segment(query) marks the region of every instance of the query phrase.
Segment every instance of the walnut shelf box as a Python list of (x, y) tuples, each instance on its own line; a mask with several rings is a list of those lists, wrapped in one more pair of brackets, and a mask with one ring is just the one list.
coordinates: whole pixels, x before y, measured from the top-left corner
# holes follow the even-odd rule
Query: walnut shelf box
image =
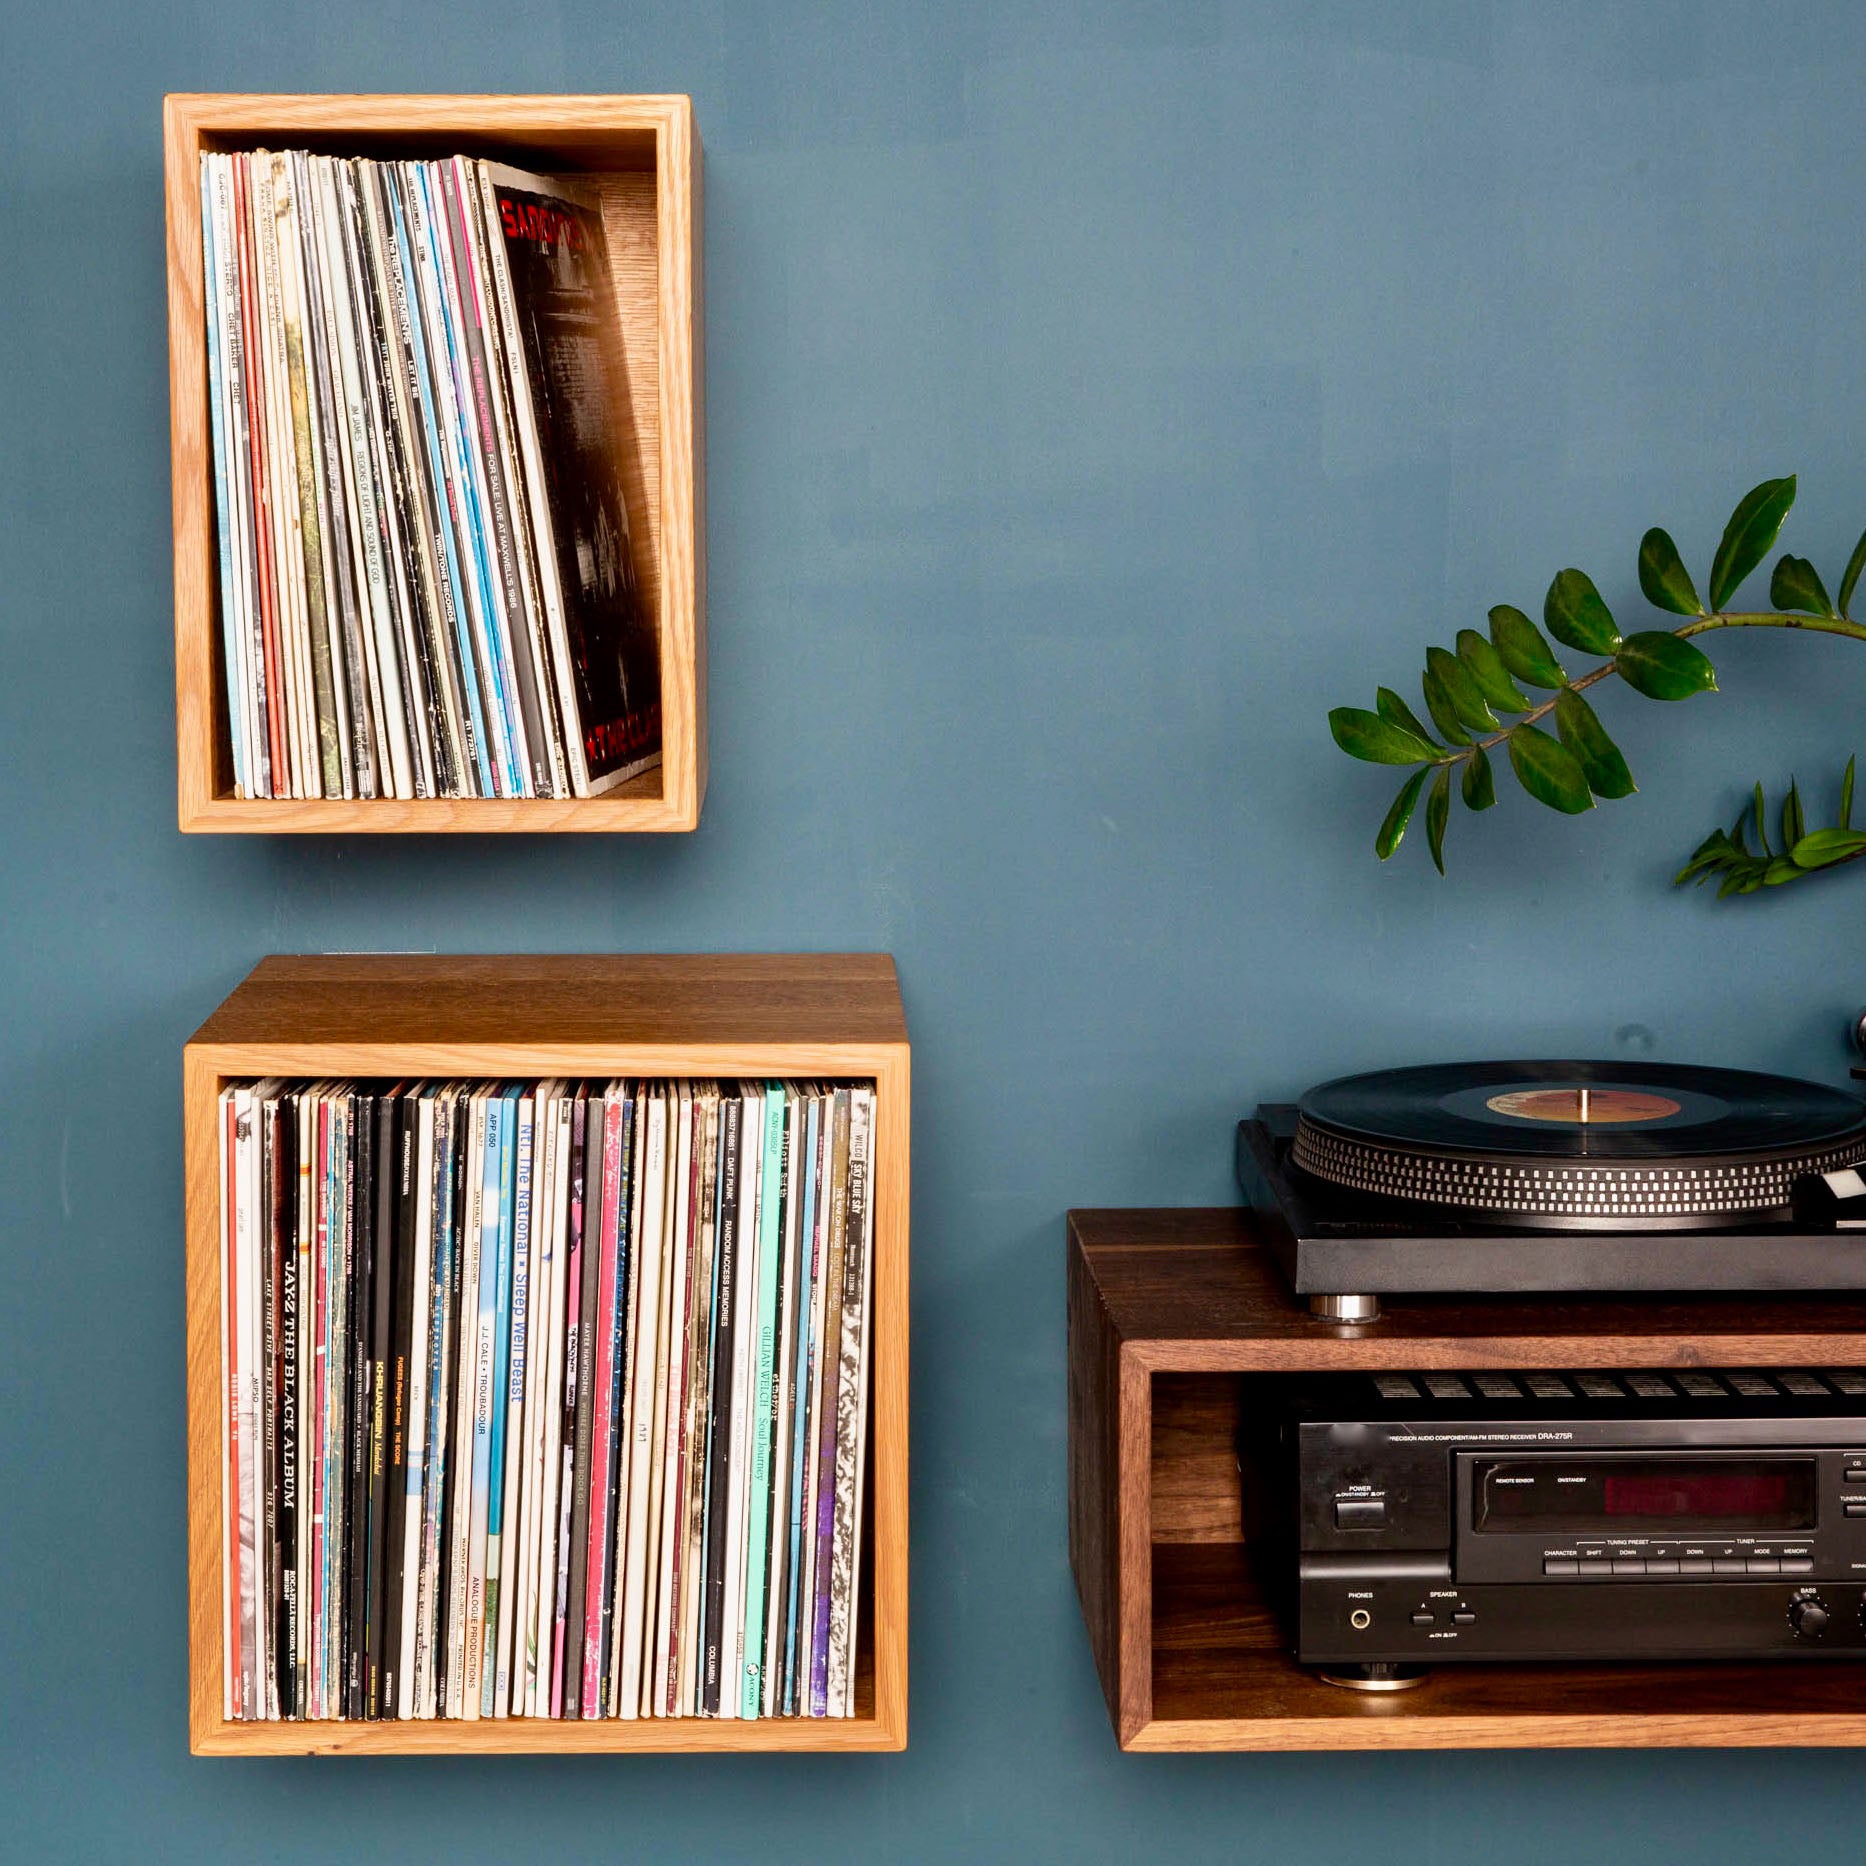
[(1377, 1324), (1317, 1322), (1286, 1293), (1246, 1211), (1210, 1210), (1075, 1211), (1068, 1230), (1069, 1510), (1071, 1566), (1119, 1746), (1146, 1751), (1597, 1747), (1866, 1746), (1866, 1699), (1858, 1667), (1841, 1664), (1446, 1665), (1408, 1692), (1372, 1696), (1329, 1686), (1294, 1664), (1249, 1569), (1235, 1439), (1252, 1378), (1310, 1371), (1848, 1365), (1861, 1359), (1866, 1300), (1754, 1298), (1392, 1300)]
[[(905, 1747), (907, 1714), (910, 1049), (894, 964), (886, 955), (314, 956), (265, 958), (190, 1039), (183, 1054), (189, 1506), (190, 1741), (194, 1753), (221, 1755), (780, 1750), (887, 1751)], [(254, 1722), (223, 1716), (220, 1193), (217, 1100), (226, 1083), (266, 1076), (396, 1078), (448, 1077), (860, 1078), (876, 1085), (865, 1542), (857, 1598), (856, 1714), (847, 1718)]]
[[(164, 104), (175, 581), (179, 827), (199, 832), (680, 831), (697, 827), (707, 777), (701, 147), (689, 98), (678, 96), (171, 95)], [(627, 428), (635, 443), (624, 476), (638, 575), (658, 623), (662, 683), (663, 763), (602, 797), (558, 799), (266, 799), (235, 795), (219, 598), (205, 318), (199, 160), (203, 153), (263, 147), (391, 157), (486, 154), (547, 174), (573, 174), (599, 194), (621, 321)]]

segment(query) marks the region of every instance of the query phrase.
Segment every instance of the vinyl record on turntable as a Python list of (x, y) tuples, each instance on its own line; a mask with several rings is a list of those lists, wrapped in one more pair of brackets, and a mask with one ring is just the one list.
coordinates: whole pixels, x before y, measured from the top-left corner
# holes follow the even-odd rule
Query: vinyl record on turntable
[(1374, 1197), (1437, 1206), (1494, 1223), (1533, 1228), (1645, 1231), (1739, 1225), (1788, 1212), (1795, 1179), (1866, 1162), (1866, 1102), (1819, 1084), (1759, 1073), (1677, 1065), (1550, 1061), (1434, 1065), (1351, 1076), (1322, 1085), (1301, 1098), (1292, 1157), (1299, 1169), (1324, 1182)]

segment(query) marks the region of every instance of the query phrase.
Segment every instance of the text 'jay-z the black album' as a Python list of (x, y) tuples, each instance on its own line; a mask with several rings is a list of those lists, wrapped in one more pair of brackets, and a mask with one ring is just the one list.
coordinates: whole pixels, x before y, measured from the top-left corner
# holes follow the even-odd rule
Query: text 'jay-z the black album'
[(1866, 1253), (1847, 1214), (1849, 1195), (1866, 1193), (1866, 1103), (1841, 1090), (1780, 1076), (1687, 1066), (1551, 1060), (1440, 1065), (1347, 1077), (1315, 1088), (1296, 1105), (1268, 1104), (1238, 1126), (1237, 1174), (1296, 1293), (1315, 1299), (1364, 1299), (1363, 1320), (1381, 1292), (1843, 1289), (1866, 1287)]

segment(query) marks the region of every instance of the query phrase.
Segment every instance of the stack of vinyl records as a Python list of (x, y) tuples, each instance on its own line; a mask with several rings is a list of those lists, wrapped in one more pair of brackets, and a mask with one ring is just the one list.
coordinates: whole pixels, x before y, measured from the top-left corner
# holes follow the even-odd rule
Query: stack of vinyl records
[(620, 329), (599, 206), (571, 185), (470, 158), (396, 162), (265, 151), (202, 156), (204, 279), (226, 695), (235, 793), (250, 798), (575, 797), (603, 793), (660, 761), (659, 641), (637, 584), (624, 485), (629, 449)]
[(872, 1083), (650, 1081), (408, 1084), (269, 1080), (227, 1088), (220, 1104), (223, 1237), (225, 1715), (238, 1719), (833, 1717), (853, 1715), (866, 1443), (875, 1099)]

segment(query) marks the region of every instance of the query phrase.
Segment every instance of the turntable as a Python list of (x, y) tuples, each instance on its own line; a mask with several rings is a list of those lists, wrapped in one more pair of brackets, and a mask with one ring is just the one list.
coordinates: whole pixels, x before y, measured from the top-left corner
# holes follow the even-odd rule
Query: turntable
[(1384, 1293), (1772, 1292), (1866, 1289), (1866, 1175), (1866, 1103), (1845, 1092), (1784, 1077), (1688, 1066), (1552, 1061), (1429, 1066), (1350, 1077), (1319, 1086), (1295, 1105), (1269, 1104), (1238, 1126), (1237, 1175), (1293, 1288), (1320, 1318), (1370, 1321)]

